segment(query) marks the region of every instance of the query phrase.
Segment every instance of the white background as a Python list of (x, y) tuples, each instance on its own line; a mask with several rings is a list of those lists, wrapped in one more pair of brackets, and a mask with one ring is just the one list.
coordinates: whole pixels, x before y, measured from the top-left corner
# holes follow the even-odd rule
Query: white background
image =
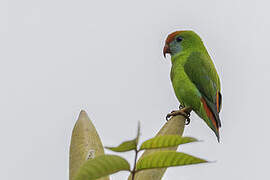
[[(0, 167), (1, 171), (0, 180), (43, 180), (68, 179), (68, 159), (70, 138), (72, 130), (80, 109), (85, 109), (95, 125), (105, 145), (116, 145), (135, 136), (138, 120), (142, 125), (142, 141), (152, 137), (165, 122), (164, 116), (170, 111), (178, 107), (178, 102), (174, 95), (169, 78), (170, 58), (163, 59), (162, 50), (167, 34), (175, 30), (191, 29), (196, 31), (202, 38), (214, 61), (222, 82), (223, 106), (221, 114), (222, 125), (221, 132), (221, 143), (217, 143), (216, 138), (203, 121), (193, 114), (191, 124), (185, 128), (185, 134), (205, 141), (182, 146), (182, 151), (217, 162), (203, 165), (172, 168), (167, 171), (164, 179), (196, 180), (201, 179), (214, 180), (243, 179), (248, 180), (269, 178), (269, 111), (269, 64), (269, 42), (270, 38), (269, 5), (268, 1), (233, 0), (219, 1), (210, 0), (198, 1), (183, 1), (177, 0), (159, 1), (155, 0), (149, 1), (142, 0), (130, 1), (49, 0), (45, 1), (27, 0), (0, 0), (0, 116), (1, 121), (0, 132)], [(111, 177), (112, 180), (126, 179), (128, 173), (121, 172)], [(133, 159), (133, 153), (125, 153), (124, 156)]]

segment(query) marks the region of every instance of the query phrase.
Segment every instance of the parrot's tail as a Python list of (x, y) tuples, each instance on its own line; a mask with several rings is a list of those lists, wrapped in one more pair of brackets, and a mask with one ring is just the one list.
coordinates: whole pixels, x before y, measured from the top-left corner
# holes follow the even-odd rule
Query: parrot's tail
[(201, 98), (201, 100), (203, 104), (204, 109), (207, 115), (207, 116), (211, 122), (213, 124), (215, 133), (218, 139), (219, 142), (219, 128), (221, 127), (221, 123), (218, 112), (216, 106), (217, 105), (215, 105), (209, 101), (208, 100), (207, 98)]

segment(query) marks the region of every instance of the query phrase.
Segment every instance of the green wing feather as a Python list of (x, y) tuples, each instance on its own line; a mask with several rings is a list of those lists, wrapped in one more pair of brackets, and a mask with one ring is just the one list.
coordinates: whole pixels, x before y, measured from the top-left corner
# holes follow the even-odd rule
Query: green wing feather
[(204, 53), (200, 52), (192, 52), (187, 59), (186, 63), (185, 61), (184, 69), (189, 78), (195, 85), (199, 91), (214, 115), (216, 120), (219, 127), (221, 126), (221, 124), (218, 113), (220, 111), (221, 103), (220, 85), (220, 81), (214, 65), (211, 59), (208, 54), (205, 55)]

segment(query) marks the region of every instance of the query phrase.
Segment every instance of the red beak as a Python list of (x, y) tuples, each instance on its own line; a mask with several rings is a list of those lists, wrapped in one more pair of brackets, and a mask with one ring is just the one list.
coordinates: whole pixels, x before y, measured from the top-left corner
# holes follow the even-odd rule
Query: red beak
[(166, 59), (166, 54), (169, 53), (170, 53), (170, 49), (168, 45), (169, 44), (165, 44), (164, 48), (163, 49), (163, 54)]

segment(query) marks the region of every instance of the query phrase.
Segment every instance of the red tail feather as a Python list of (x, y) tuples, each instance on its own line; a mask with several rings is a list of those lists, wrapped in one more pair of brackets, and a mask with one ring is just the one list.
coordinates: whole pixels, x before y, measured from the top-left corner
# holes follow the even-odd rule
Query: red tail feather
[(206, 102), (202, 97), (201, 100), (203, 104), (205, 110), (209, 119), (210, 119), (214, 126), (218, 133), (219, 130), (217, 124), (217, 122), (212, 112), (208, 106)]

